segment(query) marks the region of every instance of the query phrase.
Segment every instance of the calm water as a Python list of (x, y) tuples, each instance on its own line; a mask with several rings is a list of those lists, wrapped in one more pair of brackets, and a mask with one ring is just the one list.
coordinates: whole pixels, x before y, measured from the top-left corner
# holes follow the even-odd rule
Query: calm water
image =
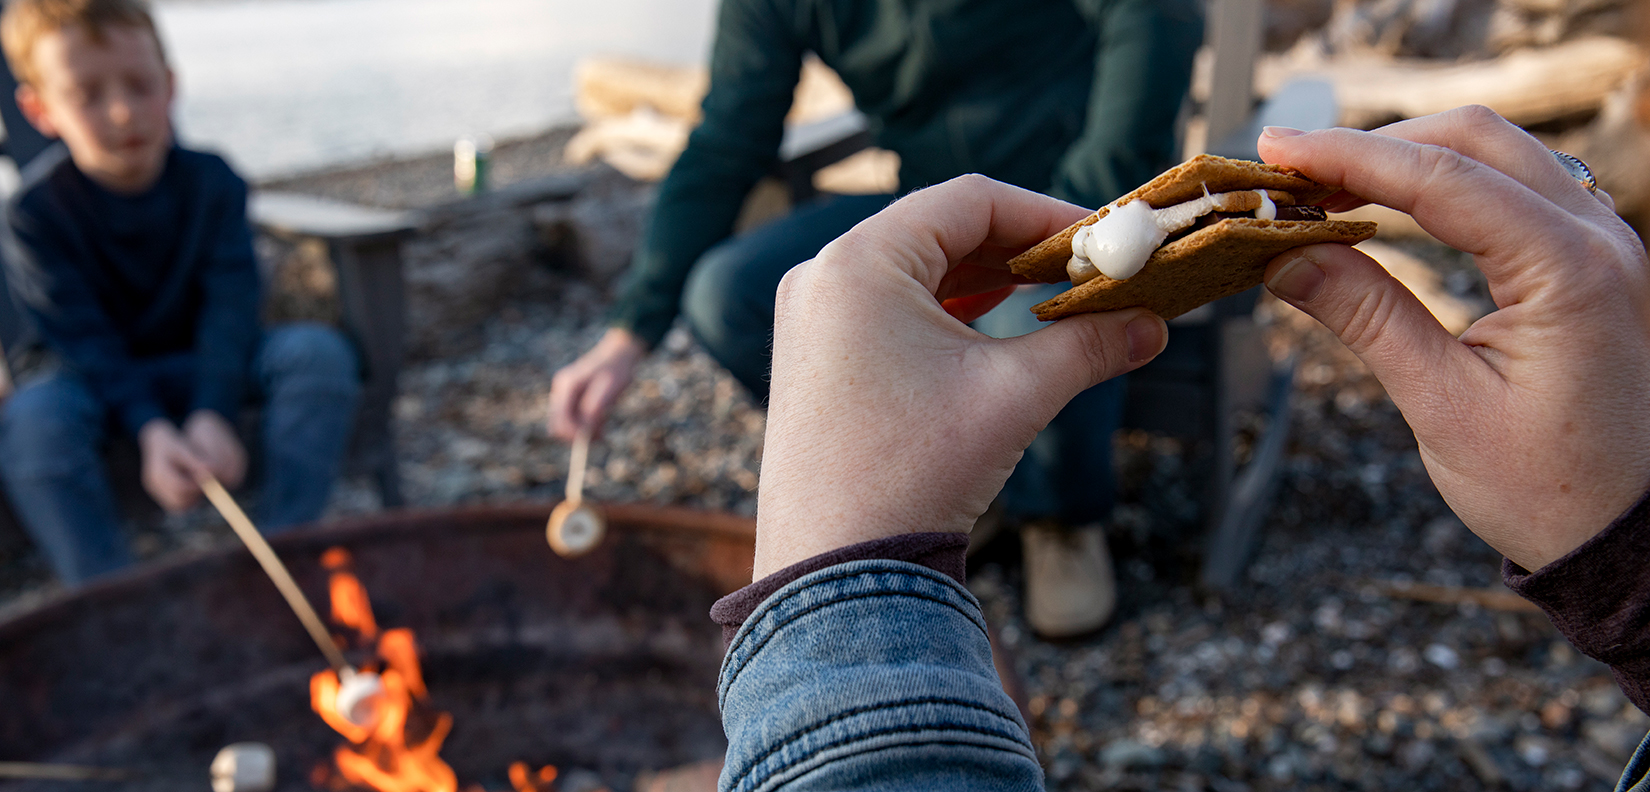
[(460, 136), (483, 132), (499, 138), (530, 133), (573, 118), (572, 66), (587, 55), (624, 55), (671, 63), (699, 62), (707, 55), (716, 0), (159, 0), (158, 19), (179, 78), (178, 123), (184, 141), (220, 150), (248, 177), (264, 177), (379, 156), (445, 150)]

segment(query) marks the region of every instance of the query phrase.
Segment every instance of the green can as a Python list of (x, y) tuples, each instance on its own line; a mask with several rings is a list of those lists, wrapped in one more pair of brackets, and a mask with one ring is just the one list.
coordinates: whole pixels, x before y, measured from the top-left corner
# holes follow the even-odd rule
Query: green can
[(493, 140), (487, 134), (458, 139), (454, 146), (454, 169), (455, 187), (460, 194), (473, 195), (487, 191), (489, 185), (490, 163), (493, 147)]

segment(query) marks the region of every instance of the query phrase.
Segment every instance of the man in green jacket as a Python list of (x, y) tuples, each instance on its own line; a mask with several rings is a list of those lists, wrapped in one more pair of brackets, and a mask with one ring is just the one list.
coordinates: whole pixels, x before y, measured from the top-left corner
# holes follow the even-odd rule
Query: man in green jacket
[[(868, 120), (876, 145), (899, 154), (901, 194), (972, 171), (1089, 207), (1103, 206), (1175, 162), (1175, 123), (1190, 81), (1192, 56), (1203, 39), (1199, 0), (722, 0), (701, 123), (664, 182), (623, 291), (609, 313), (610, 329), (590, 351), (554, 375), (549, 428), (560, 438), (598, 429), (642, 359), (682, 313), (703, 347), (765, 402), (775, 290), (785, 272), (888, 203), (894, 196), (835, 196), (801, 206), (784, 218), (734, 238), (729, 235), (748, 190), (774, 166), (805, 53), (813, 53), (840, 75)], [(1121, 414), (1121, 383), (1105, 383), (1071, 404), (1029, 450), (1002, 496), (1006, 516), (1027, 526), (1027, 614), (1034, 628), (1049, 638), (1081, 634), (1103, 625), (1116, 603), (1110, 561), (1098, 523), (1107, 517), (1114, 499), (1109, 442)], [(1022, 304), (1036, 296), (1024, 293), (986, 318), (979, 327), (990, 335), (1016, 335), (1035, 328)]]

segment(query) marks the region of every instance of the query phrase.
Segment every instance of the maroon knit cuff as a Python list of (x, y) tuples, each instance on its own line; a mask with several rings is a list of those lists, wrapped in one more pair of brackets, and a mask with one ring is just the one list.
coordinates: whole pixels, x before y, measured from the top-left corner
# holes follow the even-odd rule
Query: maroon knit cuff
[(790, 583), (806, 575), (831, 566), (858, 560), (897, 560), (923, 565), (964, 584), (968, 535), (954, 532), (935, 532), (897, 535), (850, 545), (817, 555), (777, 571), (718, 600), (710, 611), (711, 619), (723, 627), (724, 642), (730, 641), (744, 622), (766, 598)]
[(1610, 665), (1622, 690), (1639, 709), (1650, 713), (1650, 491), (1604, 530), (1563, 557), (1531, 573), (1509, 560), (1503, 562), (1503, 577), (1508, 588), (1542, 607), (1559, 631), (1584, 654)]

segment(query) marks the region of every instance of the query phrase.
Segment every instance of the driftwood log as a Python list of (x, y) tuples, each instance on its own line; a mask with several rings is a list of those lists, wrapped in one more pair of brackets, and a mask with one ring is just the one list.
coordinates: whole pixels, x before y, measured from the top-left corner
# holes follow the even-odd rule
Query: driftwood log
[[(688, 136), (700, 117), (700, 103), (708, 87), (708, 73), (703, 66), (668, 66), (604, 57), (581, 62), (576, 69), (575, 104), (587, 124), (566, 146), (565, 157), (577, 165), (600, 159), (631, 178), (644, 182), (662, 179), (686, 145)], [(835, 73), (816, 58), (806, 59), (786, 122), (791, 126), (806, 124), (846, 113), (854, 109), (852, 94)]]
[(1439, 585), (1415, 582), (1371, 581), (1376, 589), (1388, 597), (1449, 605), (1472, 604), (1489, 610), (1520, 613), (1539, 613), (1541, 609), (1533, 603), (1504, 588), (1476, 588)]
[(1588, 162), (1598, 179), (1599, 186), (1610, 194), (1615, 203), (1617, 212), (1643, 235), (1650, 231), (1650, 168), (1645, 167), (1650, 161), (1650, 70), (1642, 71), (1612, 95), (1596, 119), (1586, 127), (1561, 136), (1553, 143), (1555, 148), (1570, 152)]
[[(616, 59), (592, 59), (580, 63), (576, 71), (576, 105), (588, 124), (566, 145), (564, 156), (570, 163), (581, 164), (601, 160), (632, 179), (649, 183), (663, 178), (686, 145), (691, 129), (699, 122), (699, 105), (708, 86), (708, 74), (702, 66), (673, 67)], [(834, 72), (815, 57), (805, 60), (786, 123), (793, 130), (837, 118), (854, 110), (853, 95)], [(897, 187), (898, 157), (890, 152), (872, 148), (817, 172), (813, 181), (817, 190), (843, 194), (868, 194), (894, 191)]]
[[(703, 66), (673, 66), (616, 58), (591, 58), (580, 62), (575, 68), (575, 105), (581, 117), (588, 121), (628, 117), (640, 108), (647, 108), (661, 116), (696, 124), (700, 116), (700, 103), (709, 87), (708, 70)], [(804, 63), (787, 122), (793, 124), (809, 123), (851, 110), (854, 106), (851, 93), (832, 70), (817, 58), (809, 57)]]
[(1257, 88), (1263, 97), (1295, 77), (1312, 76), (1332, 82), (1344, 126), (1367, 127), (1395, 119), (1427, 115), (1467, 104), (1485, 104), (1518, 125), (1532, 125), (1596, 110), (1646, 63), (1643, 49), (1625, 40), (1611, 37), (1588, 37), (1545, 48), (1520, 50), (1496, 59), (1459, 64), (1413, 59), (1385, 59), (1369, 56), (1302, 64), (1282, 55), (1264, 59), (1257, 70)]

